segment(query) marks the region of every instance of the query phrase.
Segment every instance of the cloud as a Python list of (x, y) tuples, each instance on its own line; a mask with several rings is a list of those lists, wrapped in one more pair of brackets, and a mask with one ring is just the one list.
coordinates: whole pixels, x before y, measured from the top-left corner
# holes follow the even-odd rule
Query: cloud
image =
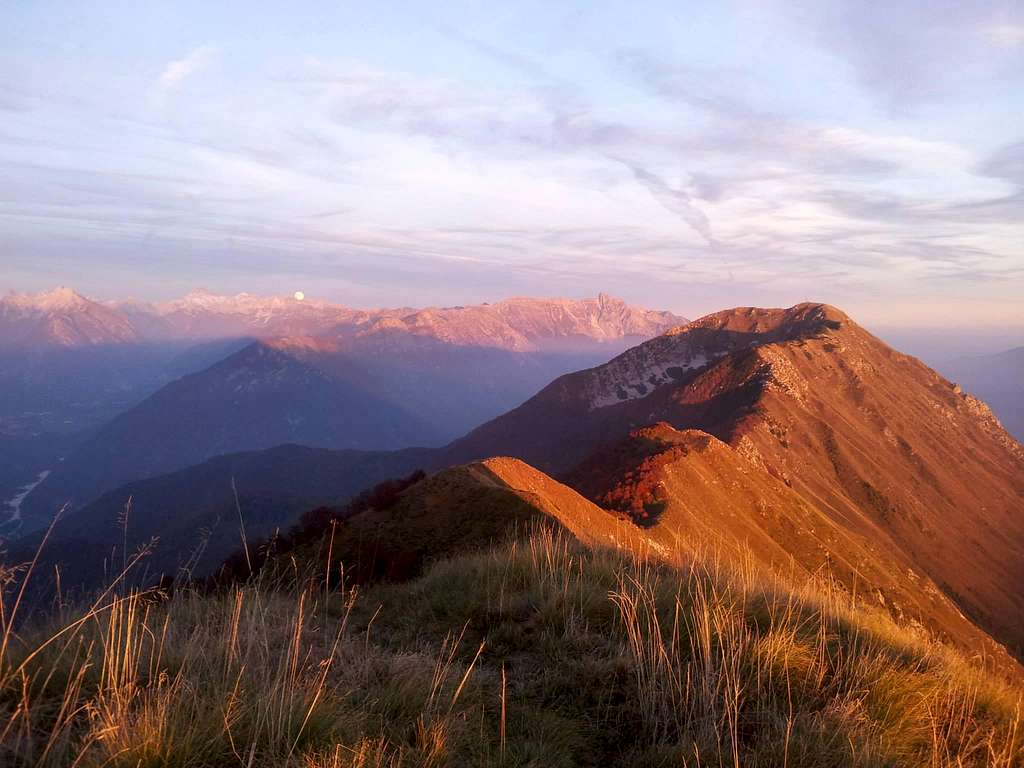
[(165, 67), (158, 79), (158, 87), (165, 91), (173, 90), (179, 87), (184, 80), (207, 67), (217, 53), (217, 49), (210, 45), (204, 45), (194, 49), (184, 57), (170, 62)]
[(901, 0), (882, 4), (851, 0), (802, 0), (798, 3), (778, 2), (775, 7), (780, 18), (800, 19), (801, 29), (808, 29), (828, 53), (840, 56), (853, 66), (867, 93), (893, 113), (907, 114), (926, 102), (948, 97), (954, 84), (989, 75), (1018, 64), (1014, 51), (1024, 40), (1024, 6), (1017, 0)]
[(766, 115), (760, 113), (751, 106), (750, 95), (754, 82), (750, 74), (738, 69), (726, 69), (702, 66), (684, 65), (672, 62), (651, 52), (627, 49), (617, 52), (613, 57), (614, 63), (651, 92), (671, 101), (681, 102), (708, 113), (737, 120), (765, 119)]
[[(1023, 194), (1006, 194), (1004, 185), (991, 179), (1018, 181), (1024, 177), (1021, 145), (1007, 146), (979, 164), (977, 153), (958, 143), (925, 138), (906, 125), (895, 131), (862, 128), (852, 121), (825, 121), (769, 112), (750, 104), (756, 88), (751, 77), (734, 71), (717, 72), (670, 61), (667, 54), (647, 52), (619, 54), (614, 60), (626, 76), (670, 107), (678, 104), (690, 118), (680, 133), (663, 145), (646, 142), (645, 163), (630, 165), (635, 176), (660, 203), (684, 219), (730, 259), (760, 264), (768, 280), (796, 274), (825, 275), (827, 264), (838, 263), (846, 267), (843, 280), (878, 279), (891, 265), (904, 273), (931, 277), (970, 273), (973, 280), (1019, 279), (1019, 270), (999, 265), (1020, 260), (1014, 242), (1019, 239)], [(689, 181), (682, 190), (667, 185), (661, 169), (686, 167)], [(940, 242), (921, 234), (932, 233), (947, 240)], [(714, 237), (708, 222), (715, 220)]]
[(313, 60), (301, 71), (279, 78), (283, 82), (310, 87), (334, 124), (342, 128), (428, 139), (448, 153), (513, 151), (519, 154), (524, 147), (533, 150), (569, 150), (563, 131), (567, 99), (554, 100), (541, 90), (521, 89), (496, 90), (473, 88), (452, 80), (354, 67), (336, 66)]
[(1012, 181), (1024, 189), (1024, 140), (1003, 147), (995, 151), (980, 164), (979, 171), (983, 174)]
[(980, 34), (986, 39), (1000, 46), (1013, 47), (1024, 46), (1024, 23), (996, 23), (982, 26), (979, 30)]
[(31, 93), (22, 86), (15, 83), (15, 78), (9, 78), (0, 77), (0, 111), (15, 113), (28, 112), (39, 100), (39, 94)]
[(631, 171), (634, 176), (651, 194), (657, 202), (670, 212), (676, 215), (696, 232), (713, 248), (719, 247), (713, 235), (710, 222), (706, 214), (694, 204), (691, 195), (684, 190), (670, 186), (665, 179), (637, 163), (619, 158), (612, 158), (621, 163)]
[(819, 131), (818, 136), (824, 149), (846, 152), (890, 164), (894, 168), (930, 168), (947, 170), (956, 169), (966, 169), (975, 163), (974, 154), (959, 145), (947, 142), (919, 139), (911, 136), (871, 133), (847, 127), (828, 127)]
[(537, 82), (545, 82), (553, 85), (572, 86), (559, 78), (554, 77), (550, 71), (540, 63), (531, 57), (492, 44), (486, 41), (468, 34), (464, 31), (450, 26), (444, 26), (440, 29), (443, 34), (504, 67), (520, 73)]

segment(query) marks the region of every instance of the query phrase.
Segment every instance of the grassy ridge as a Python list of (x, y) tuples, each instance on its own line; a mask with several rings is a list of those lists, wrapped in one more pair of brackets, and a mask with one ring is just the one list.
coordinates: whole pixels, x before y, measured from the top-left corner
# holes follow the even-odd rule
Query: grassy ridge
[(499, 546), (436, 563), (412, 583), (373, 586), (362, 592), (324, 589), (322, 578), (264, 579), (214, 596), (180, 593), (164, 604), (135, 595), (109, 597), (88, 612), (6, 636), (0, 667), (0, 763), (7, 765), (98, 766), (442, 766), (446, 765), (629, 766), (1016, 766), (1023, 760), (1019, 691), (996, 681), (946, 647), (823, 584), (784, 585), (748, 569), (728, 569), (710, 556), (674, 566), (583, 548), (561, 532), (538, 528)]

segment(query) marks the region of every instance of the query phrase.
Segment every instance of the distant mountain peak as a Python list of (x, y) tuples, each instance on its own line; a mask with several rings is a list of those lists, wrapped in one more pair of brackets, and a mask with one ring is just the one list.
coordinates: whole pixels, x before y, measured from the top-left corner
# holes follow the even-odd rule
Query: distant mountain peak
[(380, 328), (394, 328), (402, 324), (412, 333), (460, 344), (498, 347), (520, 351), (527, 351), (572, 345), (574, 339), (589, 339), (598, 342), (628, 338), (649, 338), (687, 321), (669, 312), (651, 310), (630, 305), (624, 301), (602, 293), (596, 298), (577, 299), (513, 297), (496, 302), (442, 309), (434, 308), (410, 311), (398, 316), (386, 314), (369, 326), (364, 333), (371, 333)]
[(10, 294), (0, 300), (0, 342), (10, 345), (27, 346), (50, 345), (64, 347), (129, 343), (137, 340), (138, 335), (130, 322), (118, 310), (86, 298), (71, 288), (61, 286), (52, 290), (33, 294)]
[(37, 294), (37, 299), (40, 304), (50, 308), (79, 307), (87, 305), (91, 302), (75, 290), (64, 286), (61, 286), (51, 291)]
[(783, 333), (787, 335), (818, 332), (824, 330), (835, 330), (852, 322), (842, 310), (824, 303), (804, 302), (788, 308), (773, 308), (739, 307), (708, 314), (670, 332), (676, 334), (690, 332), (700, 329), (756, 334)]
[(11, 293), (3, 300), (25, 309), (33, 309), (41, 312), (83, 308), (94, 303), (73, 289), (64, 286), (60, 286), (51, 290), (30, 294)]

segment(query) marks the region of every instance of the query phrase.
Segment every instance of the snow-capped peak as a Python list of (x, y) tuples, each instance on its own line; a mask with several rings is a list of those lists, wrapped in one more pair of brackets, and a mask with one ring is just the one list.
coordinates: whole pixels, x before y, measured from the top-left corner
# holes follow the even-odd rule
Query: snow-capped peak
[(93, 303), (71, 288), (61, 286), (52, 290), (33, 294), (12, 293), (3, 299), (4, 302), (24, 310), (42, 312), (41, 313), (83, 308)]

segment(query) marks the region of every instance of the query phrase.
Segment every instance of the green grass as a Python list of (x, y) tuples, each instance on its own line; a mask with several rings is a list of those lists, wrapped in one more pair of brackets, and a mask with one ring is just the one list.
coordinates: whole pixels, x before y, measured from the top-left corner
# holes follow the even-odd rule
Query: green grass
[(617, 552), (586, 550), (561, 533), (540, 527), (499, 546), (435, 563), (417, 580), (354, 591), (325, 590), (322, 579), (267, 579), (214, 595), (180, 593), (164, 604), (133, 596), (107, 599), (76, 618), (73, 614), (10, 635), (0, 665), (0, 764), (59, 766), (525, 766), (1018, 766), (1024, 758), (1019, 732), (1020, 692), (921, 632), (901, 626), (820, 582), (788, 586), (749, 569), (731, 570), (710, 556), (675, 565), (633, 559)]

